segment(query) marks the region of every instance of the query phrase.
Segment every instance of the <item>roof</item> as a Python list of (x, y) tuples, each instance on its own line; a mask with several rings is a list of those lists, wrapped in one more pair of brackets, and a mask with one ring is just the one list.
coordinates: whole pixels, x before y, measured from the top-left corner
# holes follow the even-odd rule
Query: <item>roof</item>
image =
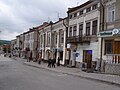
[(88, 1), (84, 3), (79, 6), (71, 8), (68, 9), (67, 13), (73, 12), (74, 11), (80, 8), (82, 8), (87, 5), (93, 2), (94, 1)]

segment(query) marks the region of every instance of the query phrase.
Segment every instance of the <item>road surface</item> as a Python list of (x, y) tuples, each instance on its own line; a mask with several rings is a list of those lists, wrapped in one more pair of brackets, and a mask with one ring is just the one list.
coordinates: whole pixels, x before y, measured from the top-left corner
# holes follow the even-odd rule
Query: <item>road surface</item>
[(19, 61), (16, 61), (9, 58), (5, 58), (2, 56), (0, 56), (0, 90), (120, 90), (120, 88), (116, 86), (112, 85), (110, 85), (103, 83), (95, 81), (83, 79), (81, 78), (68, 75), (65, 74), (52, 72), (47, 70), (41, 69), (36, 68), (24, 65), (23, 62)]

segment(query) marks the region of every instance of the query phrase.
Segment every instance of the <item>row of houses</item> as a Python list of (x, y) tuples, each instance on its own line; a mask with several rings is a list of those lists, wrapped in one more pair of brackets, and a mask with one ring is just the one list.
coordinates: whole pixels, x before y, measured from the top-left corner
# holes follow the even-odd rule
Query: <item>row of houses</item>
[[(69, 65), (73, 67), (81, 67), (83, 66), (89, 69), (90, 68), (94, 68), (103, 70), (104, 62), (106, 62), (110, 64), (115, 64), (115, 65), (120, 63), (120, 4), (120, 0), (90, 0), (78, 6), (72, 8), (68, 8), (67, 15), (67, 17), (63, 18), (59, 18), (59, 21), (53, 23), (51, 20), (48, 24), (48, 22), (44, 22), (42, 25), (34, 27), (29, 29), (29, 31), (25, 32), (22, 34), (17, 36), (15, 40), (12, 40), (12, 49), (17, 49), (21, 51), (25, 51), (29, 48), (32, 52), (32, 57), (35, 58), (38, 51), (39, 52), (40, 52), (43, 60), (47, 60), (51, 57), (56, 59), (57, 61), (58, 57), (59, 57), (61, 61), (59, 62), (63, 65)], [(108, 72), (109, 68), (106, 67)], [(120, 74), (120, 68), (119, 70), (117, 69)]]

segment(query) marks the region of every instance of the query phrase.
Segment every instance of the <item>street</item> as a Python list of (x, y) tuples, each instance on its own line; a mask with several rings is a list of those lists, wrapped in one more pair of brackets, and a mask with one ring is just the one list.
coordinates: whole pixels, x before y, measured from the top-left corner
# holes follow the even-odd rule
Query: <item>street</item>
[(78, 77), (71, 76), (66, 74), (52, 72), (44, 69), (40, 69), (24, 65), (23, 62), (24, 61), (16, 61), (10, 58), (5, 58), (7, 57), (0, 56), (0, 90), (120, 90), (120, 88), (116, 86), (112, 85), (110, 85), (103, 83), (95, 81), (83, 79)]

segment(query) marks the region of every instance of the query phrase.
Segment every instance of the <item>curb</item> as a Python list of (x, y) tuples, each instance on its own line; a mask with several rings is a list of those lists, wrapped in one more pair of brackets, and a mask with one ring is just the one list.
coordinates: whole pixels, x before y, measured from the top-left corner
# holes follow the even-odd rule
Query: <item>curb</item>
[(11, 59), (13, 59), (17, 61), (18, 60), (14, 57), (11, 57)]
[(24, 62), (23, 64), (29, 66), (37, 68), (45, 69), (46, 70), (59, 73), (65, 74), (78, 77), (83, 78), (89, 80), (97, 81), (100, 82), (108, 84), (113, 85), (120, 87), (120, 84), (115, 82), (109, 81), (107, 81), (99, 79), (89, 77), (81, 76), (83, 75), (78, 75), (71, 73), (60, 71), (53, 70), (42, 67), (37, 66), (29, 64)]

